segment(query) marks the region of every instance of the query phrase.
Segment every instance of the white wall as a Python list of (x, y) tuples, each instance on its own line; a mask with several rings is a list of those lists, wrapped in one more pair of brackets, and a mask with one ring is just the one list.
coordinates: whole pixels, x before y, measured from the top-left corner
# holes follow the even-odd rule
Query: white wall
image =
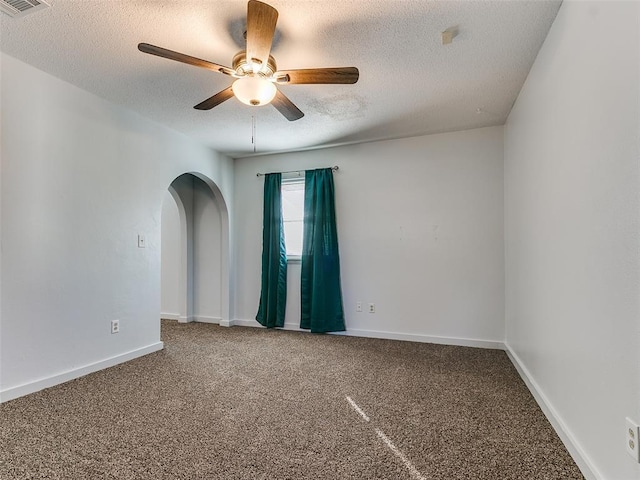
[[(195, 143), (185, 137), (50, 76), (8, 56), (2, 55), (1, 111), (2, 119), (2, 273), (0, 390), (4, 400), (159, 347), (160, 284), (160, 230), (162, 202), (170, 182), (184, 172), (196, 172), (214, 181), (223, 193), (229, 209), (233, 206), (233, 161)], [(110, 320), (120, 319), (121, 333), (110, 335)], [(137, 249), (137, 234), (146, 235), (147, 248)]]
[(178, 209), (178, 223), (168, 227), (179, 229), (179, 242), (177, 246), (180, 257), (180, 262), (172, 273), (178, 277), (178, 320), (184, 322), (192, 321), (194, 313), (193, 289), (194, 279), (193, 273), (194, 267), (194, 223), (193, 219), (194, 203), (194, 175), (186, 174), (180, 176), (172, 182), (169, 188)]
[(181, 238), (182, 232), (178, 207), (172, 195), (167, 190), (163, 199), (161, 221), (161, 312), (162, 318), (179, 320), (181, 309), (181, 300), (180, 296), (181, 288)]
[[(259, 302), (261, 257), (263, 180), (255, 173), (340, 165), (335, 175), (336, 199), (343, 293), (347, 330), (353, 334), (463, 343), (493, 347), (502, 344), (504, 332), (503, 189), (503, 133), (502, 126), (469, 131), (295, 153), (240, 159), (235, 160), (236, 250), (236, 323), (253, 324)], [(295, 328), (299, 323), (299, 288), (300, 264), (289, 266), (286, 325)], [(355, 312), (357, 301), (376, 303), (376, 314)]]
[(640, 4), (636, 2), (564, 2), (505, 126), (506, 230), (506, 298), (507, 344), (546, 409), (577, 456), (587, 478), (640, 479), (640, 468), (625, 452), (625, 415), (640, 421), (640, 281), (639, 228), (640, 36)]
[[(2, 173), (4, 169), (3, 163), (2, 138), (2, 126), (3, 116), (0, 111), (0, 362), (2, 358), (2, 347), (3, 343), (2, 338), (2, 279), (2, 223), (3, 225), (2, 216), (3, 205), (2, 196)], [(2, 82), (3, 66), (2, 57), (0, 54), (0, 89), (2, 86)], [(0, 364), (0, 383), (1, 385), (2, 373), (2, 369)], [(2, 98), (0, 94), (0, 110), (2, 110)], [(1, 386), (0, 391), (1, 393)]]
[(193, 209), (194, 233), (193, 294), (194, 316), (196, 321), (219, 323), (222, 317), (221, 308), (221, 216), (213, 193), (203, 182), (196, 179), (193, 185), (194, 198)]

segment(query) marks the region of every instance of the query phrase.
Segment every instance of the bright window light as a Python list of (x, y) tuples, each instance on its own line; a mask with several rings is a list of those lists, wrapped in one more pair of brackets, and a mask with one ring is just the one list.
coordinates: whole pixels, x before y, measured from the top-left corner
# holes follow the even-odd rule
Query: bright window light
[(302, 253), (303, 223), (304, 211), (304, 178), (296, 178), (289, 180), (283, 179), (281, 188), (282, 198), (282, 209), (285, 237), (286, 250), (288, 258), (299, 258)]

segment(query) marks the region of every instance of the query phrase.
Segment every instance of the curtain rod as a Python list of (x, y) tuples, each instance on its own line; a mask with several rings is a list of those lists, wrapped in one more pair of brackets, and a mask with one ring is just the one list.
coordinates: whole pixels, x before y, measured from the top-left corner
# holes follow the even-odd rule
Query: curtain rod
[[(271, 173), (279, 173), (283, 174), (290, 173), (301, 173), (306, 171), (304, 170), (293, 170), (293, 171), (273, 172)], [(332, 172), (333, 171), (335, 171), (339, 170), (339, 166), (336, 165), (336, 166), (331, 167)], [(256, 176), (259, 177), (267, 175), (264, 173), (257, 173)]]

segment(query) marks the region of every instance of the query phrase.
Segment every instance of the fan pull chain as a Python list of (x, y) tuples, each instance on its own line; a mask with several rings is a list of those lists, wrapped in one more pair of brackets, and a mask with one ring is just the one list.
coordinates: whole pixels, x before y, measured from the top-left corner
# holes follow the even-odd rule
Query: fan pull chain
[(255, 116), (252, 116), (252, 135), (251, 139), (253, 146), (253, 152), (256, 153), (256, 121)]

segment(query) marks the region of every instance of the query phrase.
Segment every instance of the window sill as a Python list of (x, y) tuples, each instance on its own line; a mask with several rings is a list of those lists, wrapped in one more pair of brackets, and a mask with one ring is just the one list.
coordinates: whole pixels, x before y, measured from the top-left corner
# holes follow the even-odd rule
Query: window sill
[(300, 264), (301, 262), (301, 256), (296, 256), (291, 255), (287, 256), (287, 263), (290, 264)]

